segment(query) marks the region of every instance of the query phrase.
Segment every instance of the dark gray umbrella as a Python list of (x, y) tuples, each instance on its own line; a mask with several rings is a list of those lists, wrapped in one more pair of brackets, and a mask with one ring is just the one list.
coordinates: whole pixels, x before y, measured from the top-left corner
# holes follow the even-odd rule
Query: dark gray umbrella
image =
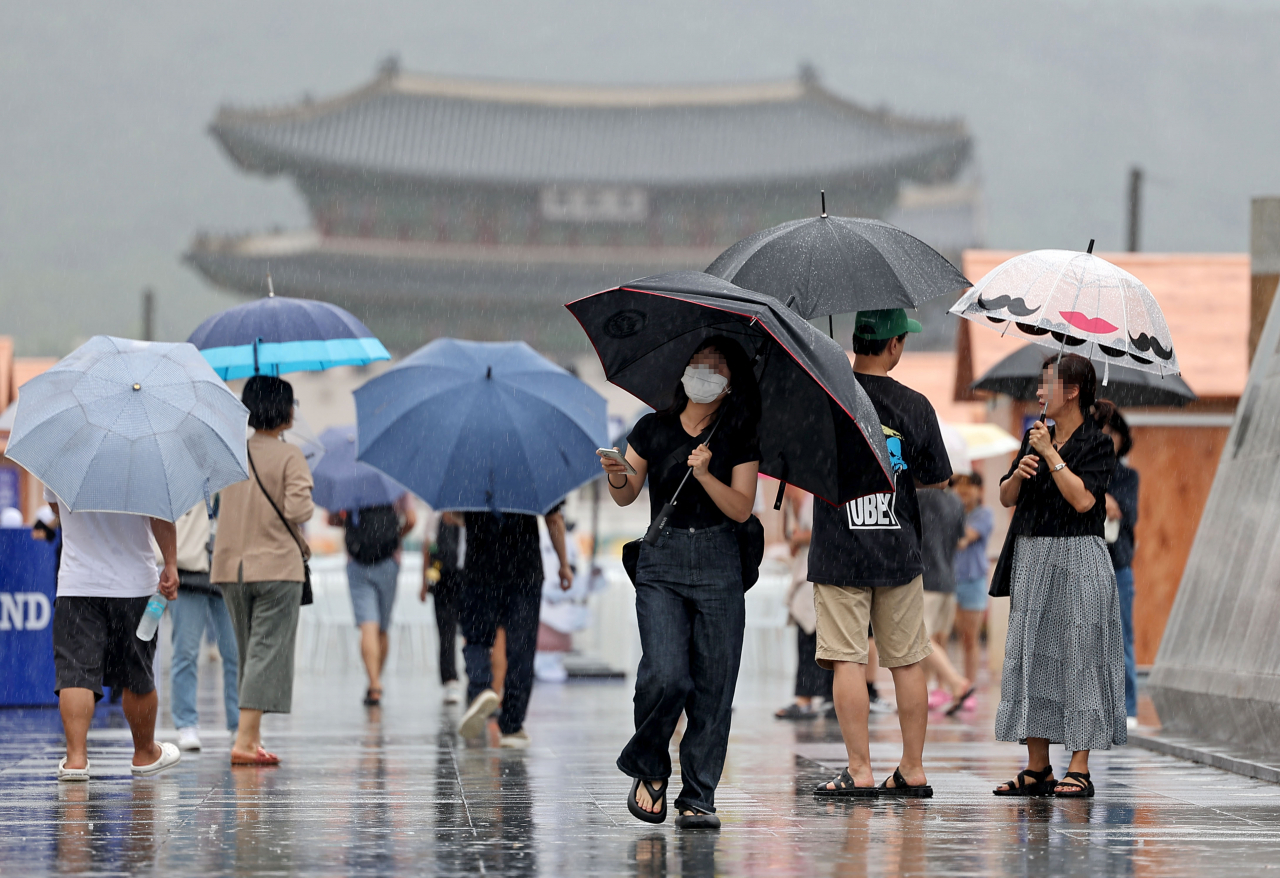
[(901, 308), (913, 309), (935, 297), (958, 293), (972, 285), (954, 266), (930, 246), (897, 227), (877, 220), (827, 216), (825, 206), (821, 217), (790, 221), (750, 236), (729, 247), (707, 268), (707, 272), (741, 287), (775, 297), (806, 319), (870, 309)]
[(659, 410), (669, 406), (689, 358), (705, 339), (720, 334), (734, 339), (755, 362), (763, 413), (758, 431), (761, 453), (760, 472), (798, 486), (834, 504), (894, 489), (887, 448), (875, 409), (853, 374), (843, 349), (771, 297), (743, 289), (701, 272), (681, 271), (649, 277), (572, 302), (566, 306), (586, 331), (603, 365), (607, 379)]
[[(1110, 365), (1107, 385), (1097, 387), (1097, 396), (1109, 399), (1120, 407), (1147, 406), (1184, 406), (1198, 397), (1178, 375), (1167, 374), (1162, 377), (1154, 373), (1117, 365)], [(1029, 344), (1000, 361), (971, 385), (972, 389), (1005, 394), (1024, 401), (1035, 401), (1041, 371), (1045, 362), (1057, 356), (1057, 346), (1051, 349), (1034, 344)]]

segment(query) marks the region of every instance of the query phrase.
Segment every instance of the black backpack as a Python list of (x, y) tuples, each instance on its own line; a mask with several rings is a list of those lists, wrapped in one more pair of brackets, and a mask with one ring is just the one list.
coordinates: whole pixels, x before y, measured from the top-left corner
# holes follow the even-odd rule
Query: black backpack
[(400, 520), (394, 506), (388, 504), (361, 508), (355, 514), (350, 514), (346, 524), (345, 541), (347, 552), (353, 560), (365, 565), (377, 564), (393, 556), (399, 547), (400, 539)]

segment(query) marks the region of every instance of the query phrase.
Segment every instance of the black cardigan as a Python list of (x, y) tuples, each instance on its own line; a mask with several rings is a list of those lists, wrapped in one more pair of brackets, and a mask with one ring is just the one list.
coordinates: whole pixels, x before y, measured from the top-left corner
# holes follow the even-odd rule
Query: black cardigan
[[(1104, 536), (1105, 496), (1116, 462), (1113, 443), (1098, 427), (1091, 417), (1087, 417), (1058, 452), (1070, 471), (1082, 480), (1086, 488), (1095, 498), (1095, 504), (1085, 513), (1077, 512), (1067, 501), (1057, 486), (1045, 460), (1041, 459), (1036, 475), (1021, 484), (1015, 511), (992, 580), (990, 595), (999, 597), (1008, 595), (1012, 572), (1013, 548), (1016, 536)], [(1012, 476), (1022, 458), (1031, 452), (1028, 429), (1013, 464), (1001, 483)], [(1052, 436), (1056, 428), (1049, 427)]]

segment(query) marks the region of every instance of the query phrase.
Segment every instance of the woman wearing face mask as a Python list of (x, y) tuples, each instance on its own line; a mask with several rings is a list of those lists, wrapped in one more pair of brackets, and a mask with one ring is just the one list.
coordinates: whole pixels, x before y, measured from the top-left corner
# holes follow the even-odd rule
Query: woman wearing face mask
[(636, 605), (643, 652), (637, 675), (634, 702), (635, 733), (617, 760), (618, 768), (634, 779), (627, 806), (638, 819), (658, 824), (667, 813), (667, 783), (671, 773), (669, 743), (682, 711), (689, 720), (679, 748), (683, 789), (675, 800), (677, 828), (719, 828), (713, 797), (724, 763), (730, 727), (732, 702), (741, 655), (745, 616), (741, 563), (734, 522), (746, 522), (753, 509), (760, 456), (756, 432), (760, 414), (759, 393), (750, 361), (735, 341), (715, 336), (702, 344), (689, 361), (670, 408), (642, 417), (629, 436), (626, 458), (638, 474), (628, 475), (622, 463), (603, 458), (611, 495), (621, 507), (634, 502), (649, 476), (651, 516), (657, 516), (691, 467), (693, 471), (656, 543), (642, 543), (636, 573)]

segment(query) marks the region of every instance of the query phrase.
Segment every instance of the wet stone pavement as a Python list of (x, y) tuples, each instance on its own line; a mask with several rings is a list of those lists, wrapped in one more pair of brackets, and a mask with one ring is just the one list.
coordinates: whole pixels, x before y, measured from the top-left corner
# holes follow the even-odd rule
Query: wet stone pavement
[[(205, 749), (155, 779), (133, 780), (127, 771), (131, 750), (118, 708), (100, 708), (91, 738), (92, 782), (61, 786), (52, 779), (61, 744), (57, 711), (0, 711), (0, 875), (468, 875), (517, 876), (888, 875), (1159, 875), (1250, 874), (1280, 867), (1280, 787), (1129, 747), (1094, 756), (1095, 799), (1072, 801), (997, 799), (989, 790), (1021, 768), (1019, 747), (991, 741), (991, 701), (957, 720), (934, 717), (926, 753), (934, 800), (817, 803), (808, 790), (844, 765), (835, 721), (784, 724), (769, 714), (788, 699), (786, 680), (744, 681), (739, 688), (729, 758), (717, 802), (725, 826), (719, 834), (686, 833), (636, 822), (624, 806), (629, 783), (612, 764), (630, 728), (630, 682), (589, 682), (537, 686), (528, 723), (534, 746), (524, 753), (464, 745), (450, 732), (458, 709), (442, 707), (436, 683), (403, 676), (388, 680), (383, 708), (365, 711), (361, 679), (299, 677), (293, 715), (264, 722), (267, 744), (285, 760), (280, 769), (229, 768), (226, 732), (204, 731)], [(875, 717), (877, 774), (882, 777), (895, 766), (896, 716)], [(211, 673), (202, 673), (202, 714), (218, 714)]]

